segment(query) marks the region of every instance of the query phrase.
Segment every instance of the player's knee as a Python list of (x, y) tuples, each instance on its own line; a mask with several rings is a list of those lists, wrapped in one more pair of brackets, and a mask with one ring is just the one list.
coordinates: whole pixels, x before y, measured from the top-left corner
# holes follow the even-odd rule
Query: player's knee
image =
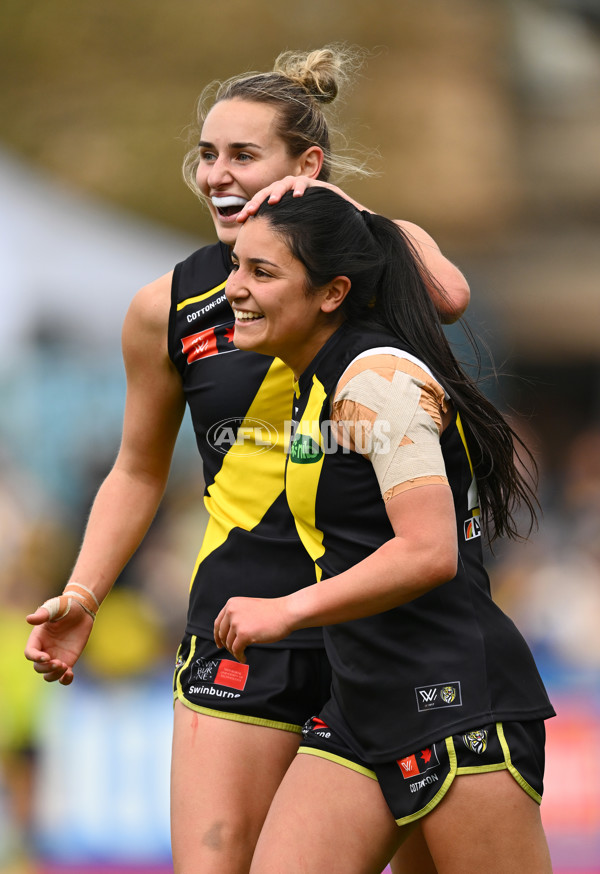
[(252, 852), (257, 836), (254, 832), (252, 820), (242, 815), (238, 817), (232, 816), (225, 819), (215, 819), (212, 823), (207, 823), (207, 827), (203, 832), (201, 839), (202, 846), (216, 853), (229, 852), (233, 849), (238, 850), (244, 846), (248, 846)]
[(195, 827), (191, 829), (184, 840), (173, 841), (173, 852), (174, 874), (196, 874), (200, 870), (205, 874), (221, 874), (225, 871), (235, 874), (248, 871), (260, 829), (260, 824), (254, 822), (252, 818), (241, 812), (238, 816), (233, 815), (223, 818), (207, 816), (201, 824), (196, 823)]

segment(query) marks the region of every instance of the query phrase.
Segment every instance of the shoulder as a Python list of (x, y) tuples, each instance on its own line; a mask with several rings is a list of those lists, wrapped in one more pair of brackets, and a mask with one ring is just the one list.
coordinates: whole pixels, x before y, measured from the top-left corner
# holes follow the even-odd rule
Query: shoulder
[(135, 295), (130, 305), (126, 320), (126, 325), (128, 320), (144, 324), (148, 326), (154, 325), (156, 327), (162, 324), (166, 331), (171, 303), (171, 290), (173, 275), (173, 271), (171, 271), (142, 287)]
[(442, 401), (446, 392), (424, 362), (405, 350), (391, 347), (376, 347), (364, 351), (355, 357), (346, 368), (339, 379), (334, 395), (336, 400), (364, 387), (368, 392), (368, 387), (376, 383), (391, 384), (398, 381), (416, 383), (430, 391)]
[(171, 271), (142, 287), (135, 295), (130, 305), (123, 325), (122, 340), (124, 353), (134, 354), (136, 350), (141, 352), (146, 346), (149, 351), (164, 350), (166, 355), (169, 318), (171, 303), (171, 288), (173, 276), (173, 271)]

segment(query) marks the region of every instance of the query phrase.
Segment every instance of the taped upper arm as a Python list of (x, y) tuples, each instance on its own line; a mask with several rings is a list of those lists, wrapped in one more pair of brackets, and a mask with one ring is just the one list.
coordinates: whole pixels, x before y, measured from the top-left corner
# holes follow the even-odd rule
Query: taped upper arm
[(340, 379), (333, 399), (332, 420), (336, 423), (338, 441), (369, 458), (374, 468), (384, 499), (388, 500), (395, 495), (408, 489), (431, 484), (448, 484), (439, 439), (442, 429), (442, 414), (446, 408), (445, 392), (440, 384), (418, 359), (398, 351), (381, 351), (371, 354), (371, 350), (351, 363)]

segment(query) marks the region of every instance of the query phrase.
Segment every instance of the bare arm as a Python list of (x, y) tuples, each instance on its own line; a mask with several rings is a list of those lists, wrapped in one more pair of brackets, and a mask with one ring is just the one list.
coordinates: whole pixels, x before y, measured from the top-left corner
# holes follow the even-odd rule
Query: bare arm
[(425, 279), (428, 290), (443, 323), (451, 324), (458, 320), (465, 312), (470, 302), (470, 288), (464, 275), (450, 260), (446, 258), (433, 238), (425, 231), (416, 224), (401, 220), (394, 221), (408, 236), (424, 265), (436, 282), (432, 283)]
[[(470, 303), (470, 289), (466, 279), (460, 270), (444, 256), (434, 239), (425, 231), (416, 224), (402, 220), (394, 221), (409, 237), (417, 253), (433, 280), (425, 279), (430, 295), (444, 323), (451, 324), (463, 315)], [(352, 203), (358, 210), (367, 209), (334, 184), (315, 180), (306, 176), (289, 176), (268, 186), (257, 193), (242, 209), (237, 220), (242, 222), (250, 215), (255, 214), (261, 203), (268, 198), (270, 203), (277, 203), (286, 191), (291, 190), (295, 196), (301, 196), (310, 186), (319, 186), (328, 188)]]
[(215, 640), (218, 646), (225, 646), (238, 660), (243, 661), (245, 647), (253, 643), (273, 642), (300, 628), (335, 624), (386, 611), (416, 598), (433, 588), (453, 578), (456, 573), (457, 561), (456, 521), (451, 491), (448, 485), (427, 485), (397, 494), (385, 505), (396, 536), (358, 564), (337, 576), (314, 584), (282, 598), (266, 599), (233, 598), (229, 600), (215, 621)]
[[(173, 450), (184, 410), (184, 401), (180, 378), (167, 355), (167, 330), (170, 296), (171, 274), (167, 274), (144, 288), (135, 297), (126, 316), (123, 331), (123, 352), (127, 377), (127, 393), (122, 440), (115, 464), (100, 488), (94, 501), (81, 549), (70, 578), (92, 590), (99, 603), (107, 595), (118, 576), (141, 542), (157, 510), (167, 482)], [(75, 603), (67, 616), (50, 623), (47, 609), (42, 607), (26, 618), (35, 627), (31, 632), (25, 653), (47, 680), (59, 680), (66, 685), (73, 679), (72, 667), (84, 648), (92, 628), (92, 619)]]

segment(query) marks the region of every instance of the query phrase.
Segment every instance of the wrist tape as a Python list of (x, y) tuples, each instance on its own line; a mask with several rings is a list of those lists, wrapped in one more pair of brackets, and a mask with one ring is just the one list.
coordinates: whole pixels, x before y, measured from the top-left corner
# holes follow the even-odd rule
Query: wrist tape
[(98, 610), (100, 605), (94, 593), (87, 587), (82, 584), (71, 581), (66, 585), (62, 594), (47, 600), (41, 605), (48, 610), (50, 622), (55, 622), (65, 617), (68, 613), (74, 600), (82, 607), (84, 611), (94, 619)]

